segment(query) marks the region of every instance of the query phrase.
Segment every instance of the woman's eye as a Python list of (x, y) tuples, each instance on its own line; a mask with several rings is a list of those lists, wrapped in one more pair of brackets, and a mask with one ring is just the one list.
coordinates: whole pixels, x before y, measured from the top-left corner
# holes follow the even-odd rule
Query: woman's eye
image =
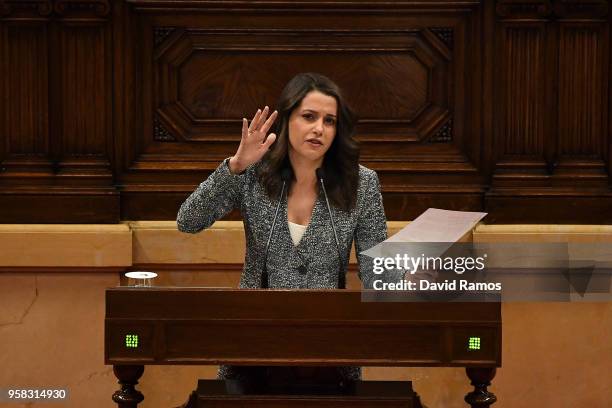
[(336, 120), (334, 118), (328, 117), (325, 119), (325, 123), (329, 125), (334, 125), (336, 124)]
[(310, 120), (314, 119), (314, 116), (310, 113), (306, 113), (302, 115), (305, 119)]

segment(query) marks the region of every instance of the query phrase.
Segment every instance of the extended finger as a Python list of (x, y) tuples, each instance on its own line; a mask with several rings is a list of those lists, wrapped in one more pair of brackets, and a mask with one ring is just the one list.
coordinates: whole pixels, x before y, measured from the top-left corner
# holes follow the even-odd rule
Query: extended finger
[(254, 130), (259, 131), (262, 125), (266, 119), (269, 111), (268, 105), (267, 107), (266, 105), (258, 118), (256, 123), (253, 129), (251, 130)]
[(258, 128), (256, 126), (256, 125), (261, 115), (261, 111), (259, 108), (251, 121), (250, 125), (248, 129), (249, 131), (253, 131)]
[(242, 137), (243, 139), (247, 137), (248, 135), (248, 122), (246, 118), (243, 118), (242, 121)]
[(276, 139), (276, 135), (274, 133), (270, 133), (262, 145), (262, 147), (268, 150), (272, 144), (273, 144)]
[(267, 132), (274, 122), (278, 114), (278, 112), (276, 111), (274, 111), (262, 126), (260, 130), (261, 130), (261, 132), (265, 133)]

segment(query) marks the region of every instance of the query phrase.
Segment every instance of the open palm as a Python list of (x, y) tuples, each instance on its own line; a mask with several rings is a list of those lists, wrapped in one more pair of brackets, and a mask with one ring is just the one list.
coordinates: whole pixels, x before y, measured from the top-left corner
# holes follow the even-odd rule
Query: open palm
[(254, 116), (249, 126), (247, 119), (243, 118), (241, 142), (235, 155), (230, 161), (230, 166), (232, 167), (232, 171), (238, 173), (243, 171), (249, 166), (259, 161), (269, 149), (276, 139), (276, 135), (272, 133), (267, 135), (267, 133), (277, 117), (277, 111), (274, 111), (268, 118), (269, 109), (267, 105), (263, 110), (259, 109)]

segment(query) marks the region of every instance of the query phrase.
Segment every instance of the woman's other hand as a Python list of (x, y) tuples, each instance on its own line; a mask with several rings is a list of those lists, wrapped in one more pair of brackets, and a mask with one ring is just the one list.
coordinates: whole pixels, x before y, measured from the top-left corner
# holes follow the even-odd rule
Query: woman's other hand
[(249, 166), (259, 161), (268, 150), (277, 138), (274, 133), (267, 135), (268, 131), (274, 122), (278, 114), (275, 110), (268, 118), (269, 109), (267, 105), (263, 110), (258, 109), (249, 126), (246, 118), (243, 119), (241, 142), (235, 155), (230, 159), (229, 163), (230, 171), (235, 174), (241, 173)]

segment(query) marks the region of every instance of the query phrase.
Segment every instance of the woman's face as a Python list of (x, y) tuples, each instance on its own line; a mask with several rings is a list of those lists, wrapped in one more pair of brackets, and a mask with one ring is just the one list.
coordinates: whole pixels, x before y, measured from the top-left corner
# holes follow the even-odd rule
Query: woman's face
[(325, 154), (330, 147), (336, 134), (337, 112), (337, 103), (335, 98), (317, 91), (311, 91), (303, 98), (301, 102), (292, 112), (289, 118), (288, 128), (289, 134), (289, 156), (292, 161), (296, 159), (304, 159), (316, 162), (317, 166), (323, 162), (323, 158)]

